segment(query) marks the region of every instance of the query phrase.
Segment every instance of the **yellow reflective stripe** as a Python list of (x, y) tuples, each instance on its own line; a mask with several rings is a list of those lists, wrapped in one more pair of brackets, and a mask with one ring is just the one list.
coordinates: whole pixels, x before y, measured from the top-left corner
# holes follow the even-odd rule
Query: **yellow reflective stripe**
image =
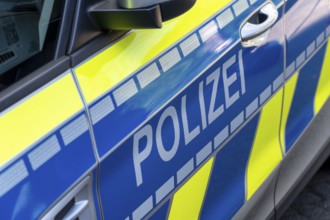
[(280, 89), (275, 95), (263, 108), (259, 121), (258, 127), (253, 146), (251, 154), (249, 160), (247, 170), (247, 199), (250, 199), (252, 196), (276, 167), (282, 159), (282, 153), (279, 138), (280, 125), (281, 115), (282, 101), (283, 89)]
[(196, 174), (176, 192), (173, 199), (169, 215), (169, 220), (187, 219), (191, 220), (200, 218), (199, 217), (205, 195), (214, 161), (214, 158), (211, 158), (200, 170), (196, 172)]
[(322, 71), (320, 77), (316, 93), (314, 101), (314, 114), (317, 114), (321, 109), (325, 103), (328, 99), (330, 95), (330, 44), (328, 41), (328, 43), (325, 56), (323, 63)]
[(285, 134), (286, 126), (288, 119), (292, 103), (295, 92), (299, 74), (299, 72), (296, 72), (286, 83), (285, 85), (283, 107), (282, 115), (281, 130), (280, 136), (282, 149), (284, 153), (286, 152), (285, 141)]
[(186, 35), (230, 2), (232, 0), (223, 0), (219, 1), (209, 0), (197, 0), (195, 6), (189, 11), (180, 17), (165, 23), (162, 29), (142, 30), (132, 32), (119, 41), (87, 62), (76, 68), (75, 72), (86, 100), (88, 104), (135, 71), (142, 67), (148, 62)]
[(71, 74), (68, 74), (58, 80), (31, 97), (4, 113), (0, 117), (0, 167), (45, 135), (55, 128), (74, 114), (81, 110), (83, 106)]

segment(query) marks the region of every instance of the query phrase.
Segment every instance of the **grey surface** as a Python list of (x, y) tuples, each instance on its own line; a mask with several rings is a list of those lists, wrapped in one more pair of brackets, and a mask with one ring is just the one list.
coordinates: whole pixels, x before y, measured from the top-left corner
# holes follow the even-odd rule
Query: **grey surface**
[(308, 184), (304, 190), (300, 193), (296, 199), (281, 218), (281, 220), (304, 220), (313, 219), (326, 220), (330, 219), (330, 161), (328, 158), (326, 165), (321, 168), (312, 179)]

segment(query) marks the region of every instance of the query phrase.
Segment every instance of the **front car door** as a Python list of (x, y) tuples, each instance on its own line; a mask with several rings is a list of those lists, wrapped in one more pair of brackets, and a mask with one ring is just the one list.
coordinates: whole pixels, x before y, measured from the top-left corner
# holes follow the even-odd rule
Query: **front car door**
[[(129, 32), (79, 64), (74, 70), (91, 118), (100, 164), (98, 184), (104, 219), (139, 219), (147, 217), (157, 219), (195, 219), (199, 217), (205, 219), (228, 219), (233, 217), (247, 201), (251, 199), (266, 180), (274, 173), (283, 156), (284, 149), (279, 140), (280, 121), (282, 106), (284, 71), (284, 36), (282, 18), (283, 1), (246, 0), (230, 1), (197, 0), (195, 6), (185, 14), (164, 24), (161, 30), (134, 30)], [(254, 22), (262, 22), (262, 17), (257, 14), (269, 2), (274, 4), (279, 17), (270, 30), (267, 39), (258, 46), (242, 47), (240, 28), (253, 15)], [(271, 212), (274, 208), (272, 191), (264, 204)]]

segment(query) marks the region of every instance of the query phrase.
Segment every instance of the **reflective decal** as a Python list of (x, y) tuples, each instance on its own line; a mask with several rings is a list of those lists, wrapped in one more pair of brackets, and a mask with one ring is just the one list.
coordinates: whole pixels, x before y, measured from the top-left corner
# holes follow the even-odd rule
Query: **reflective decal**
[(81, 111), (83, 107), (82, 102), (71, 74), (67, 73), (62, 76), (54, 80), (26, 98), (17, 104), (11, 107), (0, 114), (0, 167), (27, 149), (33, 144), (74, 115)]
[(283, 158), (279, 138), (279, 134), (281, 118), (282, 103), (283, 89), (280, 89), (275, 95), (262, 109), (258, 127), (252, 149), (247, 169), (246, 179), (247, 183), (247, 199), (249, 200), (252, 196), (276, 167)]
[(175, 193), (172, 202), (169, 215), (169, 220), (185, 219), (198, 219), (204, 199), (205, 195), (212, 168), (214, 162), (214, 158), (211, 158), (200, 170), (196, 172), (194, 176), (188, 180), (189, 181)]
[(326, 54), (323, 61), (322, 71), (320, 77), (318, 84), (317, 90), (315, 95), (314, 106), (314, 113), (317, 114), (321, 109), (325, 103), (329, 98), (330, 94), (330, 44), (328, 40), (327, 50), (326, 48)]

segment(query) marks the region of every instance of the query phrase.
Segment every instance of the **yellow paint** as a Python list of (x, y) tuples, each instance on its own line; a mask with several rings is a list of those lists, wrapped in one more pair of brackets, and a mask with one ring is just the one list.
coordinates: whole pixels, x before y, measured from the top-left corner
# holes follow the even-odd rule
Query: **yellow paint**
[(170, 21), (165, 22), (162, 29), (142, 30), (134, 31), (129, 34), (102, 52), (94, 58), (75, 69), (76, 74), (87, 102), (89, 103), (117, 84), (125, 78), (143, 66), (152, 59), (164, 51), (192, 31), (202, 23), (228, 4), (232, 0), (222, 0), (218, 1), (210, 0), (197, 0), (196, 4), (191, 10), (179, 17)]
[(83, 106), (71, 74), (68, 74), (49, 86), (12, 109), (0, 116), (0, 167), (21, 152), (55, 128), (71, 116), (79, 111)]
[(325, 103), (328, 99), (330, 95), (330, 44), (328, 41), (325, 58), (324, 57), (323, 65), (319, 81), (315, 97), (314, 102), (314, 114), (316, 115), (321, 109)]
[(214, 158), (211, 158), (196, 174), (175, 193), (172, 203), (169, 215), (169, 220), (183, 220), (187, 219), (191, 220), (198, 219), (202, 206), (210, 176), (214, 161)]
[(284, 99), (282, 117), (281, 127), (281, 131), (280, 136), (282, 149), (284, 153), (286, 152), (285, 141), (285, 130), (289, 115), (296, 87), (299, 74), (297, 71), (286, 83), (285, 86)]
[(252, 150), (249, 160), (248, 164), (247, 175), (247, 199), (250, 199), (252, 196), (276, 167), (282, 159), (282, 153), (279, 138), (280, 125), (281, 115), (282, 101), (283, 89), (280, 89), (276, 94), (263, 108), (259, 121), (259, 123)]

